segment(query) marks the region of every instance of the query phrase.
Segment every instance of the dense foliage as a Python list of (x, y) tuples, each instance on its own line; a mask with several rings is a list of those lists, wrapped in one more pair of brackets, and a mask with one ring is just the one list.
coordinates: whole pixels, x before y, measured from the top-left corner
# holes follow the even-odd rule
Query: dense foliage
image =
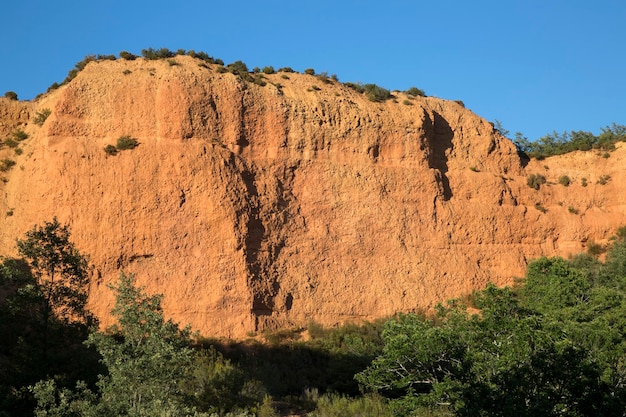
[(463, 300), (454, 300), (438, 307), (436, 316), (402, 314), (384, 322), (326, 330), (312, 322), (308, 327), (309, 341), (299, 341), (302, 328), (264, 334), (265, 342), (225, 343), (195, 339), (187, 327), (182, 329), (162, 315), (160, 295), (149, 295), (124, 273), (112, 288), (116, 295), (114, 314), (118, 323), (102, 332), (90, 327), (94, 320), (85, 309), (86, 260), (69, 241), (69, 229), (55, 220), (32, 228), (17, 245), (22, 258), (4, 259), (0, 266), (0, 416), (196, 416), (267, 417), (300, 413), (316, 416), (622, 416), (626, 404), (626, 227), (618, 230), (603, 262), (586, 253), (570, 259), (541, 258), (530, 263), (525, 278), (512, 288), (498, 288), (492, 285)]
[(363, 385), (388, 397), (397, 415), (415, 415), (416, 410), (427, 410), (463, 416), (596, 416), (622, 416), (626, 405), (626, 242), (618, 238), (608, 253), (605, 264), (588, 255), (581, 255), (569, 261), (559, 258), (542, 258), (530, 263), (523, 283), (519, 287), (498, 289), (494, 285), (474, 294), (471, 306), (456, 300), (440, 307), (436, 317), (428, 318), (412, 315), (401, 315), (387, 323), (383, 332), (384, 350), (367, 369), (355, 376)]
[[(575, 131), (559, 133), (555, 132), (544, 136), (535, 141), (530, 141), (520, 133), (516, 133), (515, 138), (513, 141), (519, 151), (524, 153), (531, 157), (539, 159), (562, 154), (578, 150), (583, 151), (594, 149), (598, 149), (608, 151), (615, 149), (615, 143), (626, 141), (626, 126), (613, 123), (612, 125), (601, 129), (601, 133), (597, 136), (590, 132), (582, 131)], [(505, 136), (508, 132), (498, 123), (495, 128), (502, 132)]]
[(27, 387), (40, 380), (54, 376), (61, 386), (73, 385), (78, 378), (93, 384), (95, 375), (100, 371), (95, 353), (82, 344), (96, 320), (85, 308), (88, 280), (86, 258), (78, 252), (70, 240), (68, 227), (60, 224), (56, 218), (51, 222), (46, 222), (41, 226), (34, 226), (17, 245), (21, 258), (5, 258), (0, 265), (0, 376), (0, 415), (21, 416), (32, 415), (33, 398)]

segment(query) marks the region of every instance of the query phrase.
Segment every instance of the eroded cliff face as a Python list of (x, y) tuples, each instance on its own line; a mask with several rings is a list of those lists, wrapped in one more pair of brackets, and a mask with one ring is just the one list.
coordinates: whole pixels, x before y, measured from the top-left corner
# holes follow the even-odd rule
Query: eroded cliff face
[[(3, 174), (0, 225), (1, 253), (14, 254), (15, 239), (33, 226), (55, 217), (71, 226), (73, 240), (93, 265), (89, 306), (107, 325), (114, 298), (107, 286), (123, 271), (134, 274), (149, 293), (163, 293), (165, 314), (209, 336), (243, 337), (249, 332), (316, 321), (325, 325), (386, 316), (396, 312), (418, 310), (483, 287), (489, 280), (503, 286), (522, 274), (529, 259), (542, 255), (566, 255), (581, 251), (589, 241), (605, 242), (618, 226), (626, 223), (626, 197), (623, 170), (626, 149), (620, 147), (606, 159), (590, 151), (526, 163), (520, 160), (512, 143), (495, 132), (491, 124), (453, 101), (418, 97), (403, 105), (406, 95), (396, 92), (397, 102), (374, 103), (338, 82), (327, 84), (312, 76), (292, 73), (266, 75), (266, 87), (246, 82), (231, 74), (220, 74), (195, 59), (178, 56), (176, 66), (164, 61), (110, 61), (90, 63), (72, 82), (30, 104), (0, 99), (0, 132), (5, 136), (19, 127), (29, 133), (20, 156), (5, 148), (0, 152), (18, 162), (13, 169)], [(102, 149), (124, 135), (136, 137), (141, 145), (110, 157)], [(536, 191), (526, 186), (526, 175), (541, 172), (551, 183)], [(53, 111), (41, 128), (31, 121), (45, 107)], [(568, 188), (557, 183), (561, 175), (568, 175), (573, 183)], [(601, 175), (611, 176), (606, 185), (596, 184)]]

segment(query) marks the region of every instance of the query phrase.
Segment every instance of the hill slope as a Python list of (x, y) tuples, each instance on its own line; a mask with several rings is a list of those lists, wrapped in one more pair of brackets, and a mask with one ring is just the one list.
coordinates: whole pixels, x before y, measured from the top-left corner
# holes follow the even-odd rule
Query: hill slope
[[(0, 253), (12, 255), (16, 236), (54, 216), (71, 225), (73, 239), (94, 265), (89, 307), (107, 323), (114, 300), (106, 285), (116, 279), (120, 270), (133, 273), (149, 293), (163, 293), (165, 313), (209, 336), (243, 337), (247, 332), (314, 321), (329, 325), (349, 320), (369, 319), (433, 306), (437, 302), (483, 287), (488, 281), (507, 285), (523, 272), (528, 259), (543, 255), (565, 255), (582, 250), (590, 241), (604, 242), (626, 219), (624, 164), (626, 149), (621, 146), (606, 159), (593, 152), (570, 154), (524, 165), (512, 143), (493, 130), (491, 124), (453, 101), (419, 97), (411, 99), (399, 92), (395, 101), (375, 103), (338, 82), (326, 83), (308, 74), (266, 74), (267, 86), (256, 85), (193, 58), (178, 56), (174, 66), (165, 61), (93, 61), (68, 84), (32, 103), (0, 99), (0, 138), (19, 128), (30, 134), (19, 157), (6, 147), (0, 152), (16, 161), (16, 167), (3, 174), (0, 225)], [(125, 134), (139, 139), (140, 146), (111, 157), (102, 149)], [(525, 185), (530, 173), (542, 173), (550, 182), (537, 191)], [(36, 113), (47, 107), (52, 112), (41, 128), (32, 122)], [(573, 183), (568, 188), (557, 183), (561, 175), (568, 175)], [(599, 177), (611, 177), (605, 185), (596, 184)]]

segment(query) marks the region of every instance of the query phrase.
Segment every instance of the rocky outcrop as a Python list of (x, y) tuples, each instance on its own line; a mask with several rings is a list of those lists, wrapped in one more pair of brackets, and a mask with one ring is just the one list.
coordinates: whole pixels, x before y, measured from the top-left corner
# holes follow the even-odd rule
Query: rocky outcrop
[[(606, 159), (591, 151), (531, 162), (520, 159), (512, 143), (495, 132), (491, 124), (457, 103), (435, 98), (412, 98), (396, 91), (396, 99), (377, 104), (338, 82), (325, 83), (313, 76), (293, 73), (266, 74), (267, 85), (260, 86), (189, 57), (176, 57), (176, 66), (165, 61), (107, 61), (90, 63), (72, 82), (30, 104), (0, 99), (0, 132), (5, 135), (20, 127), (28, 133), (21, 156), (6, 148), (0, 152), (16, 161), (15, 167), (3, 174), (0, 225), (0, 245), (4, 254), (13, 254), (15, 240), (31, 227), (55, 216), (71, 226), (72, 236), (79, 248), (90, 256), (92, 275), (89, 306), (107, 325), (114, 298), (107, 286), (123, 271), (134, 274), (150, 293), (163, 293), (165, 312), (179, 322), (190, 324), (206, 336), (244, 337), (248, 332), (284, 326), (303, 325), (312, 320), (327, 325), (390, 315), (397, 312), (432, 308), (433, 304), (483, 287), (489, 280), (504, 286), (522, 274), (529, 259), (542, 255), (566, 255), (583, 250), (589, 241), (604, 242), (626, 219), (623, 167), (626, 149), (620, 147)], [(111, 156), (102, 150), (125, 134), (139, 139), (139, 147)], [(529, 173), (542, 173), (549, 182), (537, 191), (525, 185)], [(35, 114), (47, 107), (52, 112), (41, 128), (31, 122)], [(557, 183), (564, 174), (572, 179), (568, 188)], [(601, 176), (611, 176), (604, 186), (596, 182)]]

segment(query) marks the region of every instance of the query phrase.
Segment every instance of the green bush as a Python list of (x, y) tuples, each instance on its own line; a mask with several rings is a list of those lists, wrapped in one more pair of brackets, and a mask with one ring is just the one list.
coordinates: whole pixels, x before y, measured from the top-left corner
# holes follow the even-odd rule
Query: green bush
[(362, 84), (360, 83), (347, 82), (343, 84), (359, 93), (363, 93), (364, 92), (364, 88)]
[(110, 145), (105, 146), (104, 150), (107, 154), (112, 156), (116, 155), (118, 151), (116, 147), (114, 145), (108, 144)]
[(327, 72), (323, 72), (319, 74), (318, 73), (317, 77), (320, 81), (326, 84), (328, 84), (332, 83), (332, 81), (330, 77), (328, 76)]
[(49, 92), (58, 89), (60, 86), (60, 84), (56, 82), (55, 82), (49, 86), (47, 90), (47, 92)]
[(141, 54), (145, 59), (152, 60), (156, 60), (164, 58), (173, 58), (176, 54), (173, 52), (166, 48), (161, 48), (156, 50), (152, 48), (142, 49)]
[(125, 51), (121, 51), (119, 54), (119, 57), (123, 59), (131, 61), (131, 60), (135, 60), (137, 57), (137, 56), (129, 52)]
[(239, 60), (227, 65), (226, 68), (228, 71), (236, 75), (241, 75), (248, 74), (249, 71), (247, 65), (243, 62)]
[(75, 67), (68, 72), (68, 74), (61, 84), (62, 85), (66, 84), (73, 80), (78, 74), (81, 71), (91, 62), (97, 61), (96, 55), (88, 55), (82, 60), (75, 64)]
[(51, 111), (49, 108), (45, 108), (38, 112), (37, 112), (35, 117), (32, 122), (39, 126), (42, 126), (51, 113)]
[(16, 141), (21, 141), (25, 140), (30, 136), (22, 130), (20, 129), (19, 129), (12, 132), (11, 135)]
[(532, 174), (527, 177), (527, 185), (532, 188), (536, 190), (539, 190), (541, 186), (542, 185), (546, 183), (546, 179), (543, 175), (539, 174)]
[(365, 84), (363, 86), (365, 95), (370, 101), (377, 102), (381, 102), (386, 100), (392, 96), (389, 90), (385, 89), (374, 84)]
[(5, 98), (12, 100), (18, 100), (18, 94), (13, 91), (8, 91), (4, 93)]
[(608, 175), (601, 175), (598, 179), (598, 184), (602, 185), (606, 185), (610, 179), (611, 177)]
[(575, 151), (587, 151), (593, 149), (600, 149), (605, 151), (609, 151), (615, 149), (615, 143), (621, 141), (626, 141), (626, 126), (614, 124), (601, 129), (602, 133), (599, 135), (584, 131), (573, 131), (560, 133), (556, 132), (546, 135), (535, 141), (531, 142), (519, 133), (513, 141), (519, 151), (526, 153), (527, 155), (538, 159), (542, 159), (550, 156), (559, 155)]
[(8, 138), (3, 141), (3, 144), (9, 147), (10, 148), (17, 148), (19, 145), (18, 141), (12, 138)]
[(587, 253), (590, 255), (594, 256), (598, 256), (606, 252), (607, 248), (603, 245), (592, 241), (587, 244)]
[(424, 91), (423, 90), (416, 87), (410, 87), (410, 88), (404, 91), (404, 93), (413, 96), (418, 96), (425, 97), (426, 95)]
[(410, 100), (404, 99), (402, 103), (405, 105), (412, 106), (413, 104)]
[(308, 68), (304, 70), (304, 73), (308, 75), (315, 75), (315, 70), (312, 68)]
[(268, 74), (274, 74), (275, 72), (273, 66), (267, 66), (262, 69), (262, 71), (263, 73)]
[(265, 86), (267, 83), (259, 73), (258, 76), (255, 77), (253, 81), (254, 84), (261, 86)]
[(564, 175), (558, 178), (560, 179), (558, 180), (559, 184), (560, 184), (566, 187), (570, 185), (570, 178), (566, 175)]
[(2, 172), (6, 172), (10, 170), (16, 163), (14, 160), (8, 159), (4, 159), (0, 161), (0, 171)]
[(282, 72), (291, 73), (296, 72), (290, 67), (281, 67), (283, 68), (279, 68), (277, 72)]
[(581, 184), (584, 188), (585, 187), (588, 185), (588, 181), (587, 178), (582, 178), (581, 180)]
[(193, 57), (198, 58), (208, 63), (212, 64), (216, 63), (216, 60), (205, 52), (200, 52), (190, 51), (189, 50), (188, 55)]
[(569, 206), (568, 209), (569, 212), (573, 214), (579, 214), (579, 212), (575, 207), (571, 206)]
[(126, 150), (133, 149), (139, 145), (139, 144), (138, 140), (129, 136), (123, 136), (119, 138), (118, 138), (116, 146), (117, 150)]
[(80, 61), (75, 65), (75, 67), (78, 71), (82, 71), (90, 62), (93, 62), (97, 60), (97, 57), (94, 55), (88, 55)]

